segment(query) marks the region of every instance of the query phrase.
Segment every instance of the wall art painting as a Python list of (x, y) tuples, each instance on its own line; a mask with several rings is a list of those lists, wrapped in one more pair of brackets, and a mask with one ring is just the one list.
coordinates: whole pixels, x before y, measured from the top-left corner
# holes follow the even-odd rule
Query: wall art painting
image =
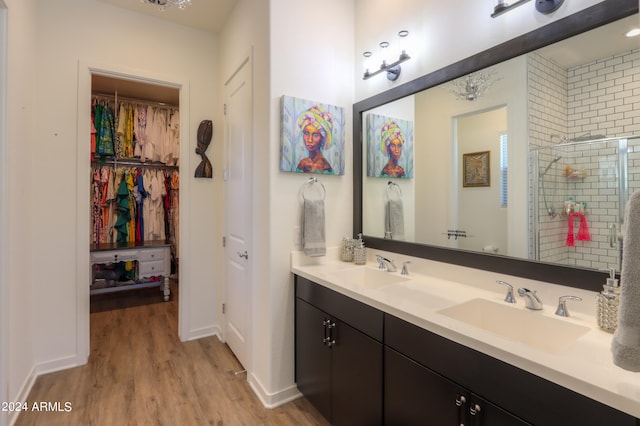
[(345, 119), (344, 108), (289, 96), (283, 96), (281, 107), (281, 141), (280, 170), (287, 172), (316, 173), (338, 175), (343, 175), (345, 166), (344, 152), (345, 140)]
[(366, 122), (367, 176), (387, 178), (414, 178), (414, 126), (412, 121), (405, 120), (374, 114), (368, 114)]
[(481, 151), (483, 152), (478, 152), (463, 154), (463, 187), (483, 187), (490, 186), (490, 151)]

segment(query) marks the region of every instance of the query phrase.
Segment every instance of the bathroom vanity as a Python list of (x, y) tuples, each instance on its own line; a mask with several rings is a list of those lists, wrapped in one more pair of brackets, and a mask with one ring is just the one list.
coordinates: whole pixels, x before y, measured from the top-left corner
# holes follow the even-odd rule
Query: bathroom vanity
[[(341, 262), (323, 261), (319, 264), (297, 264), (294, 256), (295, 292), (296, 382), (299, 389), (332, 424), (527, 425), (617, 425), (640, 426), (640, 381), (637, 374), (613, 367), (608, 347), (612, 335), (597, 329), (595, 318), (577, 309), (570, 318), (554, 317), (556, 295), (577, 290), (535, 282), (536, 288), (546, 304), (542, 311), (527, 310), (521, 298), (514, 306), (504, 303), (504, 291), (486, 271), (471, 272), (478, 285), (444, 280), (441, 276), (413, 273), (408, 277), (378, 269), (375, 265), (355, 266)], [(503, 330), (493, 329), (491, 322), (473, 324), (475, 314), (507, 322)], [(514, 286), (519, 286), (518, 279), (512, 279)], [(522, 321), (533, 323), (532, 329)], [(528, 338), (527, 333), (540, 335)]]

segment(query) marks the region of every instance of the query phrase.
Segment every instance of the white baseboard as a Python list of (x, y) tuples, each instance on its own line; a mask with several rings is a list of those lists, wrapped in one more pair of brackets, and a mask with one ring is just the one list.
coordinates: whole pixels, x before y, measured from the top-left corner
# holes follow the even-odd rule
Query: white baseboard
[(209, 326), (189, 331), (187, 337), (182, 341), (187, 341), (200, 339), (205, 337), (216, 336), (221, 337), (221, 331), (218, 326), (214, 325), (215, 326)]
[(249, 374), (247, 379), (252, 389), (265, 407), (270, 409), (275, 408), (298, 398), (302, 396), (295, 384), (277, 392), (273, 393), (268, 393), (254, 374)]
[[(36, 380), (38, 375), (36, 372), (36, 366), (34, 365), (31, 370), (28, 374), (21, 388), (16, 397), (11, 401), (28, 401), (28, 397), (31, 390)], [(8, 425), (13, 426), (15, 423), (20, 413), (15, 411), (9, 412), (8, 421)]]
[(35, 369), (36, 377), (45, 374), (63, 370), (75, 367), (86, 363), (86, 359), (84, 362), (79, 361), (77, 356), (67, 356), (35, 365)]
[[(72, 368), (84, 364), (75, 356), (68, 356), (34, 365), (25, 380), (17, 396), (13, 401), (27, 401), (31, 390), (36, 381), (39, 376), (45, 374)], [(9, 426), (13, 425), (17, 419), (19, 412), (11, 412), (8, 421)]]

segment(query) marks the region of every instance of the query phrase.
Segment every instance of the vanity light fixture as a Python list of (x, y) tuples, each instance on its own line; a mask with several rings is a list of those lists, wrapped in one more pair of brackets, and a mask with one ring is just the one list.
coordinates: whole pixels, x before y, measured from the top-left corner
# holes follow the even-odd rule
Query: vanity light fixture
[(165, 11), (169, 7), (176, 7), (179, 9), (184, 9), (191, 4), (191, 0), (141, 0), (141, 2), (146, 3), (157, 5), (160, 11)]
[[(398, 58), (395, 62), (388, 64), (384, 58), (384, 51), (390, 46), (389, 42), (383, 41), (379, 45), (381, 49), (382, 62), (380, 68), (370, 73), (368, 66), (365, 65), (365, 71), (363, 75), (363, 80), (366, 80), (376, 75), (386, 71), (388, 80), (395, 81), (399, 77), (401, 70), (400, 64), (410, 59), (410, 56), (407, 54), (405, 49), (402, 49)], [(403, 30), (398, 33), (398, 37), (400, 37), (401, 44), (405, 40), (409, 33), (407, 30)], [(372, 52), (368, 51), (362, 53), (366, 60), (372, 58)]]
[(524, 4), (531, 0), (520, 0), (510, 3), (505, 0), (496, 0), (496, 5), (495, 3), (494, 11), (491, 15), (492, 19), (506, 12)]
[(484, 94), (488, 89), (501, 79), (500, 77), (495, 69), (488, 69), (469, 74), (454, 80), (448, 84), (448, 91), (456, 96), (456, 98), (460, 100), (474, 101)]

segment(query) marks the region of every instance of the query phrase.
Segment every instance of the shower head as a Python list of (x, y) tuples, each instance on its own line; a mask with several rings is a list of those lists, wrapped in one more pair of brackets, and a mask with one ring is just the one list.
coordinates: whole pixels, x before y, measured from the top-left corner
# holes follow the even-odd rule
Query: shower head
[(551, 167), (551, 166), (562, 158), (561, 156), (556, 156), (548, 165), (545, 170), (544, 170), (540, 176), (541, 177), (545, 176), (548, 171)]

